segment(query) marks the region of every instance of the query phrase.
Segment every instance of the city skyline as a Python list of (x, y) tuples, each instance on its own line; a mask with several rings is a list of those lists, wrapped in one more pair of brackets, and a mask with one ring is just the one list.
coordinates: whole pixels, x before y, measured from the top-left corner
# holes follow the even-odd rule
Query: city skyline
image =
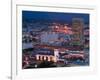
[(22, 68), (25, 69), (36, 68), (40, 68), (59, 67), (64, 67), (81, 66), (89, 66), (89, 14), (79, 13), (73, 13), (49, 12), (45, 12), (27, 11), (22, 11)]

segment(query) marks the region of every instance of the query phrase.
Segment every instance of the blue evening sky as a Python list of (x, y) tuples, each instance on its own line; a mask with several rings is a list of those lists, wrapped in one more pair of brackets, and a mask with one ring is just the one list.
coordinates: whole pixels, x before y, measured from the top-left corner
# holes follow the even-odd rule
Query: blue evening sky
[(29, 19), (36, 20), (42, 20), (43, 21), (44, 20), (56, 22), (57, 21), (61, 22), (59, 21), (63, 22), (70, 23), (72, 22), (72, 18), (82, 18), (83, 19), (85, 23), (89, 24), (89, 14), (79, 13), (64, 13), (58, 12), (60, 13), (56, 12), (46, 12), (32, 11), (22, 11), (22, 16), (24, 21), (24, 19), (31, 20)]

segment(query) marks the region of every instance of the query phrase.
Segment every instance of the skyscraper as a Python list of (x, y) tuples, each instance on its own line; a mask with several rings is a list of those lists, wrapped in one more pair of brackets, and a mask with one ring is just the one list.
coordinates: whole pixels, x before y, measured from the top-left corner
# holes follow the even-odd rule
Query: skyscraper
[(83, 30), (84, 22), (82, 18), (74, 18), (72, 19), (72, 23), (73, 37), (73, 45), (83, 45), (84, 39), (83, 34)]

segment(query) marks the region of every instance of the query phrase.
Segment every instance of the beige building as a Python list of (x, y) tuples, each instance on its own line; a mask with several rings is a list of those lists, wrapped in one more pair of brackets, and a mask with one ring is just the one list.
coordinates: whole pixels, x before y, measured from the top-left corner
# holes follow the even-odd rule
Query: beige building
[(42, 61), (45, 60), (50, 61), (57, 62), (57, 61), (59, 58), (59, 52), (56, 48), (54, 51), (54, 54), (50, 53), (52, 54), (47, 54), (41, 53), (43, 54), (37, 54), (36, 56), (36, 60)]
[(74, 18), (72, 19), (72, 23), (73, 37), (73, 44), (80, 45), (84, 44), (83, 43), (83, 29), (84, 23), (83, 19), (79, 18)]

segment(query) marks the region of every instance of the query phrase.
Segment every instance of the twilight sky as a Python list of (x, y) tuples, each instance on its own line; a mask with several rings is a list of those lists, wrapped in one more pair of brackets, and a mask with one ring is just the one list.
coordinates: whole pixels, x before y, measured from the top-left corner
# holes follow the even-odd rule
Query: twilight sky
[(39, 20), (40, 22), (40, 20), (44, 21), (42, 20), (47, 21), (59, 22), (63, 22), (70, 23), (72, 22), (72, 18), (81, 18), (85, 21), (83, 22), (89, 24), (89, 14), (79, 13), (64, 13), (58, 12), (60, 13), (56, 12), (46, 12), (32, 11), (22, 11), (22, 15), (23, 21), (25, 19), (29, 20), (33, 19), (31, 20)]

